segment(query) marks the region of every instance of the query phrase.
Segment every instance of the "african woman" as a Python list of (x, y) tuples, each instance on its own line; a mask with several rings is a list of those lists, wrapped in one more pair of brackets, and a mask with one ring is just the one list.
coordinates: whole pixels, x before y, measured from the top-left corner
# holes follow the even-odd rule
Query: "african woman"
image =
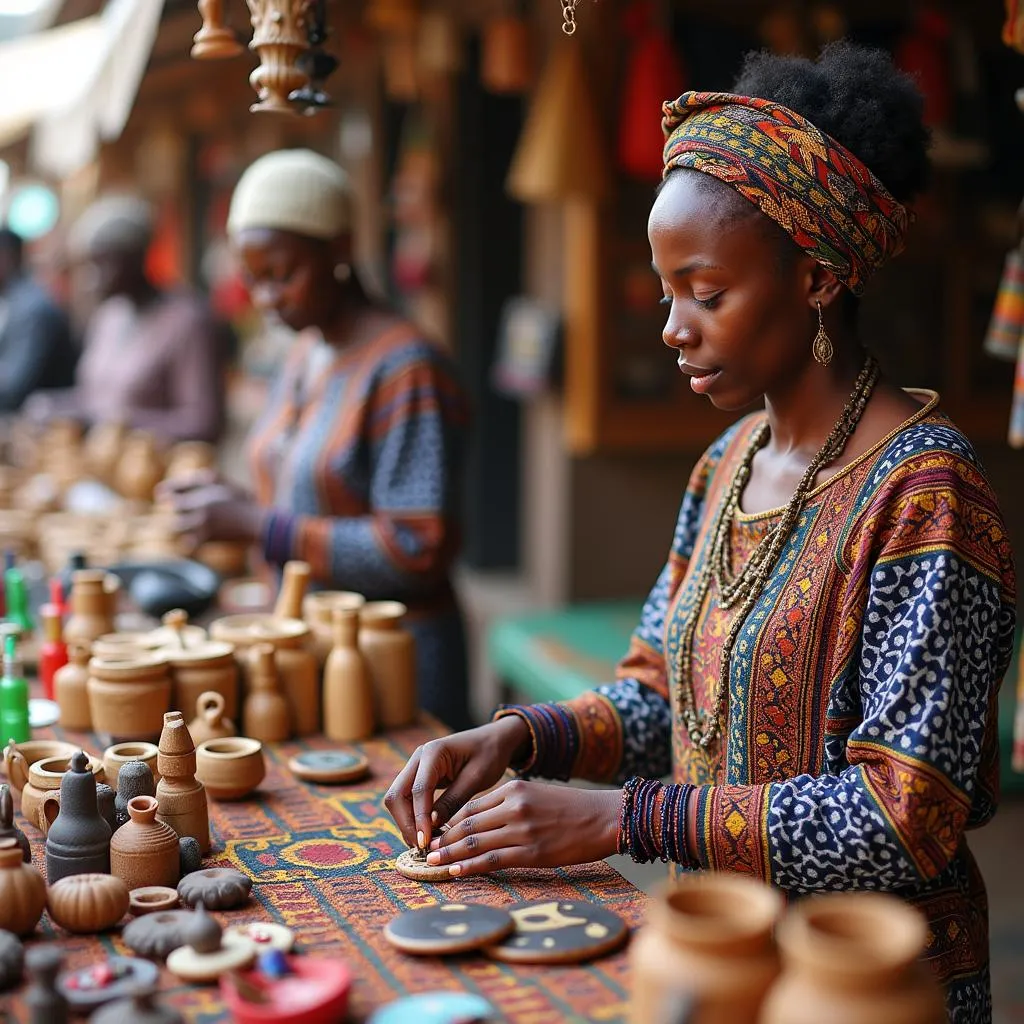
[[(732, 93), (690, 92), (665, 107), (664, 179), (649, 217), (649, 241), (669, 312), (663, 335), (695, 391), (730, 412), (764, 402), (711, 445), (690, 477), (666, 565), (654, 586), (615, 682), (566, 703), (501, 708), (490, 725), (428, 744), (415, 753), (388, 791), (387, 803), (408, 842), (428, 845), (433, 814), (451, 826), (427, 856), (459, 876), (511, 866), (552, 866), (596, 860), (618, 851), (641, 861), (666, 860), (682, 870), (717, 869), (749, 873), (794, 896), (825, 890), (881, 889), (897, 893), (919, 908), (931, 923), (927, 959), (944, 986), (951, 1021), (990, 1021), (986, 897), (964, 835), (994, 814), (997, 777), (996, 693), (1010, 657), (1015, 617), (1012, 558), (1000, 512), (970, 444), (939, 408), (937, 395), (891, 386), (856, 337), (857, 298), (876, 270), (901, 249), (909, 218), (905, 205), (924, 184), (927, 160), (920, 96), (883, 53), (842, 44), (813, 61), (762, 55), (750, 57)], [(509, 765), (525, 776), (614, 782), (622, 788), (587, 791), (518, 780), (489, 791)]]

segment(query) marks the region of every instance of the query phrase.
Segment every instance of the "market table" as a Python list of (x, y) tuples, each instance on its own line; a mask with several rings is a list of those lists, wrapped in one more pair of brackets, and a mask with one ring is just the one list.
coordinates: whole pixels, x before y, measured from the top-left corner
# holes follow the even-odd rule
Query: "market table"
[[(406, 956), (391, 947), (383, 938), (383, 926), (400, 911), (456, 900), (502, 906), (525, 900), (593, 900), (616, 912), (634, 927), (642, 921), (646, 897), (604, 862), (557, 870), (512, 870), (435, 885), (409, 881), (394, 870), (394, 861), (406, 847), (383, 804), (383, 793), (415, 747), (441, 732), (429, 723), (357, 744), (370, 760), (371, 776), (343, 786), (308, 784), (295, 778), (285, 764), (299, 750), (332, 746), (323, 738), (266, 746), (267, 776), (255, 794), (241, 802), (209, 802), (213, 849), (203, 865), (235, 866), (253, 878), (253, 899), (241, 910), (215, 915), (224, 924), (270, 919), (295, 931), (298, 953), (344, 957), (355, 975), (349, 1019), (362, 1021), (371, 1011), (403, 995), (443, 989), (475, 993), (488, 999), (506, 1021), (527, 1024), (564, 1024), (573, 1020), (618, 1021), (626, 1017), (628, 993), (625, 951), (576, 967), (545, 967), (501, 964), (477, 954), (445, 959)], [(198, 1024), (231, 1020), (215, 986), (184, 985), (162, 968), (160, 986), (162, 1000)], [(82, 967), (107, 954), (131, 955), (116, 932), (95, 936), (74, 936), (53, 925), (45, 913), (36, 937), (58, 940), (68, 967)], [(80, 743), (99, 756), (104, 748), (91, 736), (56, 729), (36, 730), (35, 738), (58, 738)], [(33, 863), (45, 873), (42, 836), (17, 814), (15, 819), (33, 842)], [(20, 990), (6, 1000), (14, 1021), (28, 1021)]]

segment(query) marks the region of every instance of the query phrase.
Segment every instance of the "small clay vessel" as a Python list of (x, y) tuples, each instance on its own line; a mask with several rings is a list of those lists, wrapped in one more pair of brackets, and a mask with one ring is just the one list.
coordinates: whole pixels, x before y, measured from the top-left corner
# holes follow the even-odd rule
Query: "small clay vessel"
[(0, 991), (5, 991), (19, 984), (22, 978), (24, 957), (24, 948), (18, 937), (12, 932), (5, 930), (0, 930)]
[(19, 936), (29, 935), (35, 930), (46, 904), (46, 885), (39, 871), (29, 863), (23, 862), (21, 849), (15, 838), (0, 839), (0, 927)]
[(156, 797), (156, 782), (148, 764), (141, 761), (129, 761), (122, 766), (119, 774), (117, 794), (115, 800), (115, 824), (118, 829), (129, 822), (128, 803), (136, 797)]
[(341, 742), (359, 741), (372, 736), (375, 724), (374, 691), (367, 664), (358, 647), (359, 612), (335, 607), (332, 612), (334, 646), (326, 661), (323, 684), (323, 708), (324, 732), (330, 739)]
[(103, 760), (106, 782), (116, 789), (118, 785), (120, 768), (125, 764), (131, 761), (142, 761), (149, 767), (154, 779), (157, 777), (157, 764), (158, 748), (155, 743), (143, 742), (128, 742), (111, 745), (104, 751)]
[(88, 663), (91, 656), (91, 649), (88, 641), (78, 640), (67, 643), (68, 662), (54, 674), (54, 695), (60, 711), (60, 723), (62, 728), (79, 731), (90, 731), (92, 727), (87, 691), (88, 675)]
[(115, 791), (105, 783), (98, 783), (97, 788), (97, 803), (100, 814), (110, 827), (112, 833), (117, 828), (115, 803), (116, 799)]
[(238, 708), (239, 672), (233, 644), (224, 641), (204, 638), (198, 641), (192, 640), (182, 643), (167, 642), (162, 649), (169, 661), (172, 679), (172, 708), (190, 714), (202, 694), (211, 691), (219, 693), (224, 702), (226, 716), (235, 717)]
[(110, 851), (111, 829), (99, 812), (95, 778), (90, 769), (88, 759), (84, 752), (78, 751), (72, 756), (70, 766), (61, 782), (60, 810), (49, 828), (45, 844), (47, 877), (51, 886), (62, 878), (78, 874), (108, 873), (110, 869)]
[(205, 643), (209, 639), (206, 630), (200, 626), (189, 623), (188, 613), (182, 609), (172, 609), (164, 614), (161, 619), (162, 625), (146, 634), (150, 641), (166, 652), (188, 650)]
[(51, 884), (47, 892), (47, 904), (50, 916), (57, 924), (69, 931), (80, 934), (86, 934), (104, 931), (112, 928), (119, 923), (129, 908), (129, 891), (122, 880), (110, 874), (74, 874)]
[(202, 865), (202, 851), (198, 842), (195, 838), (189, 836), (179, 837), (179, 878), (199, 870)]
[(307, 594), (303, 601), (303, 618), (311, 629), (310, 646), (322, 667), (334, 645), (332, 615), (334, 607), (357, 611), (366, 603), (363, 595), (353, 591), (316, 591)]
[(129, 998), (112, 1002), (95, 1011), (89, 1018), (89, 1024), (124, 1024), (129, 1021), (133, 1024), (184, 1024), (184, 1018), (173, 1010), (157, 1002), (155, 993), (148, 991), (139, 991)]
[(170, 826), (156, 820), (158, 801), (152, 796), (137, 796), (128, 802), (128, 811), (131, 820), (116, 832), (111, 840), (110, 855), (111, 873), (124, 881), (130, 891), (146, 886), (175, 887), (179, 879), (179, 853), (178, 836)]
[(25, 835), (14, 823), (14, 808), (9, 785), (5, 783), (0, 786), (0, 839), (13, 838), (18, 844), (22, 851), (23, 861), (31, 864), (31, 850), (29, 842)]
[(164, 715), (164, 726), (160, 737), (158, 761), (161, 778), (157, 785), (156, 796), (159, 804), (158, 819), (170, 825), (179, 836), (191, 836), (197, 840), (204, 854), (210, 849), (210, 840), (207, 798), (203, 785), (195, 778), (196, 762), (195, 746), (181, 712), (169, 712)]
[(396, 601), (367, 602), (359, 611), (359, 646), (368, 666), (374, 691), (377, 720), (382, 729), (398, 729), (412, 724), (416, 719), (418, 707), (416, 679), (416, 662), (415, 639), (401, 624), (407, 612), (406, 606)]
[(894, 895), (852, 891), (811, 896), (794, 905), (780, 923), (777, 935), (783, 958), (783, 973), (763, 1004), (760, 1020), (764, 1024), (816, 1024), (827, 1021), (839, 1024), (944, 1024), (947, 1017), (942, 991), (934, 977), (921, 960), (928, 934), (927, 921), (918, 911)]
[(57, 987), (56, 981), (64, 959), (56, 945), (41, 945), (29, 949), (25, 956), (25, 968), (33, 981), (25, 996), (24, 1001), (29, 1010), (29, 1024), (67, 1024), (69, 1017), (69, 1008), (67, 1000)]
[(5, 773), (12, 788), (19, 793), (30, 783), (30, 767), (37, 762), (46, 759), (63, 757), (66, 761), (79, 747), (69, 742), (46, 740), (31, 740), (26, 742), (18, 743), (9, 742), (3, 752)]
[[(45, 758), (32, 764), (29, 770), (29, 784), (22, 790), (21, 810), (23, 816), (45, 834), (56, 817), (61, 797), (61, 787), (63, 780), (69, 770), (70, 756), (63, 756)], [(103, 777), (103, 766), (99, 759), (89, 755), (89, 764), (97, 784)]]
[(239, 799), (251, 793), (265, 777), (265, 766), (262, 745), (259, 740), (248, 737), (231, 737), (206, 741), (198, 746), (196, 752), (197, 761), (196, 778), (203, 783), (209, 796), (218, 800), (230, 800)]
[(189, 725), (189, 730), (197, 747), (209, 740), (221, 739), (236, 736), (236, 730), (232, 721), (225, 716), (225, 702), (222, 695), (215, 691), (206, 691), (196, 700), (196, 716)]
[(756, 1024), (763, 997), (778, 974), (778, 958), (772, 944), (772, 930), (783, 906), (780, 895), (767, 885), (740, 875), (696, 873), (681, 876), (676, 884), (663, 886), (649, 902), (647, 920), (634, 939), (628, 953), (633, 978), (629, 1020), (634, 1024), (645, 1024), (662, 1019), (663, 1009), (684, 993), (694, 1000), (697, 1020), (735, 1024)]
[(79, 569), (72, 574), (72, 587), (69, 601), (71, 612), (64, 626), (64, 642), (81, 641), (91, 642), (106, 634), (114, 633), (114, 615), (120, 583), (117, 577), (100, 570)]
[(311, 572), (311, 567), (308, 562), (292, 560), (285, 563), (282, 573), (282, 581), (273, 611), (274, 616), (279, 619), (302, 619), (303, 600), (308, 589)]
[(159, 652), (136, 653), (90, 658), (87, 688), (93, 730), (111, 743), (154, 740), (160, 735), (163, 716), (170, 706), (171, 682), (167, 658)]
[(143, 916), (147, 914), (176, 909), (181, 902), (175, 888), (163, 886), (143, 886), (129, 891), (129, 910), (135, 916)]
[(275, 659), (275, 649), (269, 644), (257, 644), (251, 649), (252, 665), (248, 689), (243, 707), (243, 728), (245, 735), (267, 742), (280, 742), (288, 739), (291, 734), (290, 711), (288, 703), (281, 691), (280, 682)]

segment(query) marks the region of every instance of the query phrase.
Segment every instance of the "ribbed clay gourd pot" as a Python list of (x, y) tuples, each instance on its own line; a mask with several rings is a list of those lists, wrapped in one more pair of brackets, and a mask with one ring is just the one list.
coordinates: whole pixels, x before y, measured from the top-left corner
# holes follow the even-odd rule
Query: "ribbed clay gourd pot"
[(127, 886), (121, 879), (109, 874), (90, 873), (68, 876), (51, 885), (47, 893), (47, 904), (51, 918), (59, 925), (69, 931), (82, 934), (104, 931), (114, 927), (129, 909), (129, 894)]
[(112, 838), (110, 850), (111, 873), (124, 881), (129, 891), (146, 886), (176, 887), (179, 877), (179, 846), (177, 833), (168, 825), (156, 819), (158, 803), (153, 796), (139, 796), (128, 801), (127, 809), (131, 820), (115, 832)]

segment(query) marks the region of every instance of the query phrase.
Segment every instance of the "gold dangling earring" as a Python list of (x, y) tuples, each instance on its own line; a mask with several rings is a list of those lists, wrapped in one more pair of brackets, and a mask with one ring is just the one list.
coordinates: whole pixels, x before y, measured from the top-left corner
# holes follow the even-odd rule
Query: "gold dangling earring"
[(812, 344), (812, 353), (814, 358), (819, 364), (827, 366), (831, 361), (834, 355), (834, 347), (824, 327), (821, 304), (819, 300), (817, 307), (819, 326)]

